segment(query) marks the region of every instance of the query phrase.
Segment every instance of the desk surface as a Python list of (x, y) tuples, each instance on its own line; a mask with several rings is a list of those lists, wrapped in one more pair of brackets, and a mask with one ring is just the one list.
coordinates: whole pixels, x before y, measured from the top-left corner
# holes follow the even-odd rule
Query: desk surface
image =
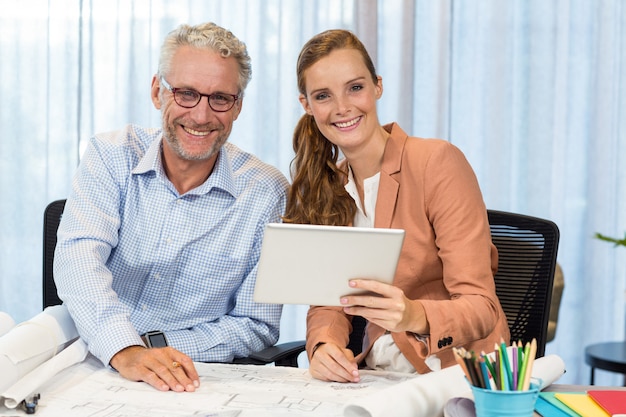
[[(345, 404), (363, 395), (368, 395), (415, 377), (410, 374), (391, 373), (370, 371), (362, 375), (362, 384), (328, 383), (312, 379), (307, 369), (269, 366), (214, 364), (196, 363), (202, 385), (195, 393), (159, 392), (147, 384), (128, 381), (115, 372), (102, 367), (96, 359), (91, 356), (84, 362), (62, 371), (53, 383), (47, 383), (40, 388), (41, 398), (35, 416), (46, 417), (81, 417), (97, 415), (112, 417), (132, 416), (137, 417), (188, 417), (192, 416), (219, 417), (242, 417), (309, 416), (342, 417)], [(21, 410), (9, 410), (0, 407), (0, 416), (18, 416), (27, 415)]]
[[(371, 372), (363, 375), (363, 384), (335, 384), (313, 380), (306, 369), (244, 365), (199, 364), (198, 372), (202, 375), (200, 391), (193, 393), (160, 392), (143, 383), (134, 383), (121, 378), (116, 372), (105, 370), (93, 356), (85, 361), (63, 371), (40, 388), (41, 399), (35, 415), (41, 417), (55, 416), (78, 417), (101, 415), (112, 417), (132, 415), (136, 417), (167, 417), (208, 416), (223, 417), (306, 416), (343, 417), (344, 406), (362, 396), (373, 396), (386, 388), (414, 379), (410, 374)], [(552, 391), (583, 391), (590, 387), (554, 384), (545, 389)], [(0, 416), (25, 416), (25, 412), (19, 409), (13, 411), (0, 406)]]

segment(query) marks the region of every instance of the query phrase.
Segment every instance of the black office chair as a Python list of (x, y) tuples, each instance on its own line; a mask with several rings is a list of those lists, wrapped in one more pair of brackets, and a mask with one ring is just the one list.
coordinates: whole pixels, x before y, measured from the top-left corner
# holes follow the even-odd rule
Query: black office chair
[(544, 356), (548, 333), (548, 327), (559, 240), (559, 230), (556, 224), (549, 220), (513, 213), (491, 210), (487, 210), (493, 243), (497, 247), (499, 256), (498, 270), (495, 276), (496, 292), (507, 318), (511, 334), (511, 342), (520, 340), (525, 343), (536, 337), (537, 343), (537, 357)]
[(65, 200), (56, 200), (49, 204), (44, 211), (43, 251), (43, 308), (50, 306), (58, 305), (62, 303), (57, 294), (57, 289), (53, 277), (53, 266), (54, 252), (57, 241), (57, 231), (65, 205)]
[[(43, 255), (43, 309), (49, 306), (58, 305), (62, 303), (57, 294), (57, 289), (54, 281), (53, 272), (53, 267), (54, 253), (57, 241), (57, 231), (65, 205), (66, 199), (51, 202), (46, 208), (44, 212)], [(252, 354), (246, 358), (236, 358), (232, 363), (241, 364), (246, 364), (263, 365), (273, 363), (278, 366), (285, 366), (298, 367), (298, 356), (306, 349), (302, 341), (295, 341), (281, 344), (269, 347), (261, 351)]]

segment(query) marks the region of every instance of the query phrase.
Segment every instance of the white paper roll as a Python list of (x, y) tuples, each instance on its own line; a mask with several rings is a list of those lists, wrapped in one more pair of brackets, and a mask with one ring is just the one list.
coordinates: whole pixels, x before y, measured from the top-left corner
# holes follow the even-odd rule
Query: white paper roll
[(8, 314), (0, 311), (0, 337), (7, 333), (10, 330), (15, 326), (15, 323), (12, 317)]
[[(393, 409), (393, 417), (428, 417), (443, 416), (443, 409), (448, 400), (454, 397), (471, 397), (471, 390), (459, 365), (455, 365), (436, 372), (432, 372), (383, 390), (346, 406), (344, 410), (344, 417), (388, 417)], [(563, 375), (565, 371), (565, 365), (562, 359), (556, 355), (550, 355), (535, 360), (533, 367), (532, 377), (542, 380), (542, 388), (550, 385)]]
[(65, 306), (60, 305), (49, 307), (28, 321), (18, 324), (0, 338), (0, 380), (0, 393), (14, 384), (22, 377), (44, 362), (53, 357), (78, 336), (77, 330)]
[(43, 384), (59, 372), (68, 367), (84, 360), (88, 352), (86, 344), (79, 338), (57, 355), (31, 371), (1, 395), (5, 398), (5, 406), (9, 408), (15, 408), (28, 396), (34, 393)]

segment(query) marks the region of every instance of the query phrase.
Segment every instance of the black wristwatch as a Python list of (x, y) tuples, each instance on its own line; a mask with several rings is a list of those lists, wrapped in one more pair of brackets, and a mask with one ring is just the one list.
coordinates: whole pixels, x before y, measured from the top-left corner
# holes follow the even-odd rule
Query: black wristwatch
[(144, 338), (146, 343), (149, 348), (156, 348), (169, 346), (168, 345), (165, 335), (162, 331), (150, 331), (145, 333)]

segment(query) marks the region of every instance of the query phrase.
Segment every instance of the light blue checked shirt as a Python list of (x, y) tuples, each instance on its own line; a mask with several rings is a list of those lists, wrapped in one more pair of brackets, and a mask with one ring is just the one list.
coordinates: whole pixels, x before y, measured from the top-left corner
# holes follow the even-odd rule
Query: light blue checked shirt
[(181, 196), (164, 173), (161, 157), (162, 131), (130, 125), (120, 131), (97, 135), (92, 138), (75, 175), (59, 229), (54, 268), (55, 279), (59, 294), (75, 321), (80, 335), (88, 344), (89, 350), (106, 365), (119, 350), (132, 345), (144, 345), (139, 335), (152, 330), (163, 330), (170, 345), (188, 355), (195, 361), (226, 362), (274, 344), (278, 338), (282, 306), (254, 303), (253, 293), (264, 227), (268, 222), (278, 222), (284, 211), (288, 181), (279, 171), (229, 143), (225, 144), (219, 154), (214, 170), (205, 183)]

